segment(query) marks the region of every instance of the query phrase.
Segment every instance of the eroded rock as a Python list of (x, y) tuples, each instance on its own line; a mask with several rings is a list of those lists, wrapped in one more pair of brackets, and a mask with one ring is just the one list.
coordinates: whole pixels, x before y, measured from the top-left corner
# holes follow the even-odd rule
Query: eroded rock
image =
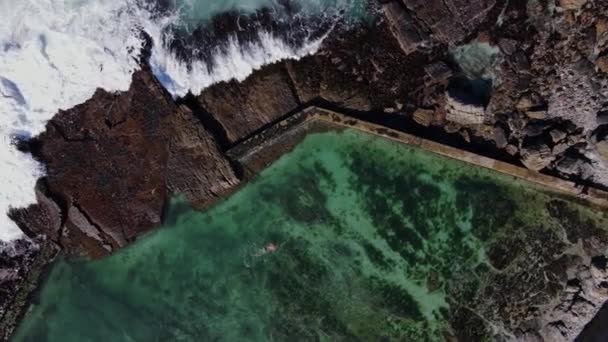
[(528, 168), (535, 171), (539, 171), (545, 168), (550, 165), (552, 161), (556, 158), (553, 154), (550, 147), (546, 144), (541, 142), (535, 142), (528, 144), (524, 145), (520, 150), (521, 158), (522, 163)]
[(169, 146), (169, 158), (167, 162), (166, 179), (166, 186), (171, 193), (184, 195), (189, 202), (196, 208), (203, 209), (232, 190), (240, 182), (229, 162), (220, 150), (214, 138), (195, 117), (190, 109), (181, 105), (168, 119), (166, 132)]
[(447, 95), (447, 112), (446, 119), (453, 122), (464, 125), (478, 125), (483, 123), (485, 119), (485, 111), (482, 105), (474, 104), (470, 104), (464, 103), (457, 98)]
[(435, 114), (433, 110), (419, 109), (418, 109), (414, 112), (413, 116), (413, 120), (419, 124), (426, 127), (430, 126), (433, 120)]
[(265, 67), (242, 82), (233, 81), (216, 84), (203, 91), (197, 98), (202, 108), (212, 115), (221, 125), (225, 131), (229, 142), (233, 143), (248, 136), (255, 131), (270, 123), (275, 121), (296, 108), (299, 103), (296, 95), (292, 92), (291, 81), (282, 63), (271, 66)]
[(176, 110), (175, 104), (150, 73), (141, 71), (134, 74), (131, 88), (126, 93), (112, 94), (99, 89), (90, 100), (69, 110), (58, 113), (47, 125), (47, 130), (38, 138), (41, 146), (40, 157), (47, 166), (47, 182), (49, 190), (69, 206), (77, 206), (90, 222), (108, 235), (106, 243), (115, 248), (119, 248), (139, 235), (160, 224), (162, 209), (167, 192), (164, 185), (164, 172), (168, 154), (163, 136), (163, 120)]
[(238, 180), (229, 162), (219, 149), (214, 138), (192, 111), (183, 107), (178, 107), (147, 68), (134, 73), (130, 90), (112, 94), (99, 89), (90, 100), (67, 111), (60, 111), (47, 125), (47, 130), (37, 138), (38, 156), (47, 166), (47, 173), (38, 192), (38, 204), (23, 210), (15, 210), (13, 215), (25, 231), (32, 231), (35, 236), (45, 236), (59, 244), (67, 254), (83, 254), (93, 257), (102, 257), (120, 248), (159, 225), (165, 203), (171, 194), (182, 194), (196, 207), (204, 207), (236, 185)]
[(58, 250), (57, 246), (50, 241), (41, 238), (36, 240), (22, 239), (16, 240), (8, 243), (0, 241), (0, 340), (4, 341), (8, 341), (11, 334), (19, 322), (21, 312), (25, 309), (31, 292), (35, 289), (39, 281), (39, 278), (44, 269), (54, 258)]

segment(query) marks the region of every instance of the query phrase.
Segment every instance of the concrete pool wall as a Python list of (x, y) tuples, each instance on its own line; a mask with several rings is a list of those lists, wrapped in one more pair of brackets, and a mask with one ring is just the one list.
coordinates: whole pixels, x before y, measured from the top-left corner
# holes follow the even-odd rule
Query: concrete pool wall
[(608, 192), (592, 187), (584, 187), (573, 182), (553, 176), (544, 174), (516, 165), (483, 156), (467, 151), (371, 123), (349, 117), (332, 110), (311, 106), (280, 121), (255, 134), (228, 151), (227, 154), (242, 165), (245, 178), (249, 178), (298, 144), (308, 133), (324, 131), (332, 129), (354, 129), (438, 154), (447, 157), (492, 170), (531, 182), (555, 193), (575, 197), (592, 205), (602, 208), (608, 208)]

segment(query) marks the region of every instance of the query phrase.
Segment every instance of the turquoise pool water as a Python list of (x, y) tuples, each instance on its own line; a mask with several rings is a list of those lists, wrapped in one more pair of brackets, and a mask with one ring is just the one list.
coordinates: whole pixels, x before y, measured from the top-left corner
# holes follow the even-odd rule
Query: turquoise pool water
[(314, 133), (230, 197), (206, 212), (194, 212), (181, 199), (172, 201), (165, 226), (107, 259), (95, 261), (59, 261), (53, 268), (36, 301), (14, 336), (14, 341), (374, 341), (442, 341), (450, 329), (452, 303), (465, 301), (479, 291), (484, 274), (511, 262), (501, 254), (491, 260), (496, 243), (518, 236), (528, 228), (554, 219), (545, 208), (554, 199), (529, 184), (494, 172), (354, 131)]

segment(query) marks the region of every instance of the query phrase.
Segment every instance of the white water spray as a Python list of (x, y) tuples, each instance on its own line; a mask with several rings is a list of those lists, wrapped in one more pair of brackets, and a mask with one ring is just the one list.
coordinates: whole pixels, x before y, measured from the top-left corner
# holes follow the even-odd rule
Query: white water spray
[(289, 58), (297, 58), (316, 52), (324, 38), (304, 42), (301, 48), (294, 48), (267, 32), (259, 32), (260, 42), (240, 46), (234, 38), (228, 42), (228, 48), (217, 52), (213, 58), (214, 66), (211, 72), (204, 62), (193, 61), (189, 68), (168, 50), (166, 43), (173, 37), (167, 37), (168, 27), (179, 25), (181, 19), (178, 13), (156, 16), (137, 0), (1, 0), (0, 11), (3, 17), (0, 23), (0, 153), (0, 241), (8, 241), (22, 237), (22, 233), (6, 214), (11, 207), (25, 207), (35, 202), (34, 184), (44, 173), (43, 167), (26, 154), (19, 152), (12, 142), (16, 138), (28, 138), (40, 134), (49, 120), (60, 110), (66, 110), (89, 99), (98, 87), (110, 91), (123, 91), (128, 90), (133, 72), (139, 68), (137, 60), (142, 43), (141, 29), (149, 34), (154, 43), (150, 64), (156, 76), (173, 96), (182, 96), (191, 91), (196, 94), (211, 84), (232, 79), (242, 80), (255, 70), (266, 64)]

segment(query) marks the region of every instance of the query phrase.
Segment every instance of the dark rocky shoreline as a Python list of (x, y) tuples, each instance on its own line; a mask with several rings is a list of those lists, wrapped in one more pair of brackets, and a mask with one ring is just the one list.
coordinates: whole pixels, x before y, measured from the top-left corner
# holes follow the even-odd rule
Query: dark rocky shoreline
[[(50, 262), (58, 250), (67, 255), (101, 258), (161, 224), (164, 207), (170, 195), (183, 194), (196, 208), (203, 209), (235, 189), (244, 175), (240, 165), (225, 155), (227, 150), (268, 126), (311, 104), (323, 104), (359, 119), (431, 138), (458, 147), (576, 181), (584, 186), (608, 187), (608, 180), (596, 164), (608, 156), (608, 74), (608, 19), (600, 14), (608, 12), (608, 2), (561, 0), (556, 8), (548, 1), (479, 0), (470, 2), (402, 0), (377, 3), (378, 17), (372, 25), (337, 25), (317, 55), (266, 66), (241, 83), (235, 81), (219, 83), (202, 92), (174, 101), (150, 72), (144, 52), (141, 71), (135, 72), (130, 90), (113, 95), (99, 89), (90, 100), (67, 111), (61, 111), (48, 123), (46, 131), (25, 147), (47, 166), (47, 176), (37, 183), (38, 204), (11, 212), (11, 216), (39, 247), (22, 246), (21, 252), (0, 257), (0, 289), (8, 300), (0, 302), (0, 337), (8, 338), (44, 265)], [(607, 271), (590, 262), (602, 257), (607, 246), (590, 232), (581, 239), (585, 257), (564, 260), (562, 287), (569, 290), (576, 279), (579, 289), (571, 304), (599, 288), (581, 277), (592, 271), (601, 275)], [(603, 305), (588, 299), (593, 305), (575, 323), (556, 318), (557, 339), (568, 339)], [(526, 340), (541, 340), (538, 328), (520, 323), (512, 333)], [(463, 313), (454, 324), (464, 335), (479, 322)], [(449, 53), (459, 46), (470, 47), (460, 59)], [(576, 275), (565, 275), (566, 269), (577, 269)], [(508, 318), (525, 322), (525, 316)]]

